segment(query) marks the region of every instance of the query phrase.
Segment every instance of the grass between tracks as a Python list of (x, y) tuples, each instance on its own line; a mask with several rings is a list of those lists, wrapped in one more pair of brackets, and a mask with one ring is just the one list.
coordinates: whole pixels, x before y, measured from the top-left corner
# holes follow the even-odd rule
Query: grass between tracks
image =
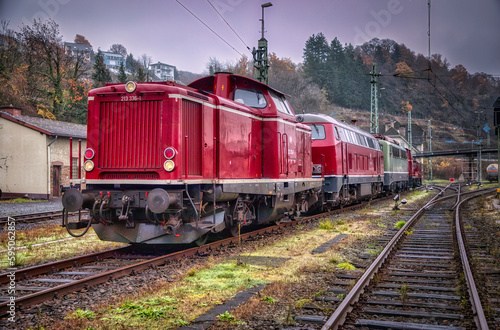
[(16, 246), (15, 265), (8, 265), (7, 253), (9, 238), (8, 233), (5, 229), (0, 235), (0, 251), (2, 249), (0, 261), (0, 272), (7, 267), (24, 267), (36, 264), (42, 262), (47, 262), (102, 250), (116, 247), (125, 246), (120, 243), (100, 241), (91, 228), (87, 234), (80, 238), (72, 238), (60, 224), (46, 224), (25, 230), (16, 230), (14, 239)]
[[(315, 291), (319, 287), (326, 289), (325, 282), (315, 283), (321, 280), (320, 274), (329, 278), (333, 272), (353, 270), (360, 251), (374, 248), (376, 238), (386, 230), (394, 228), (396, 222), (406, 218), (408, 212), (392, 210), (392, 202), (388, 201), (383, 204), (371, 205), (349, 215), (340, 215), (321, 220), (314, 229), (305, 230), (304, 226), (297, 226), (294, 233), (268, 244), (256, 242), (250, 250), (235, 256), (224, 259), (215, 259), (210, 256), (208, 261), (195, 267), (178, 270), (179, 274), (174, 280), (159, 280), (137, 294), (117, 298), (112, 302), (106, 302), (68, 313), (65, 320), (55, 324), (55, 328), (94, 329), (136, 328), (147, 329), (169, 329), (185, 325), (212, 308), (222, 303), (241, 290), (263, 284), (268, 284), (260, 293), (235, 311), (223, 313), (218, 316), (218, 327), (234, 327), (240, 325), (245, 326), (245, 321), (257, 317), (273, 319), (280, 325), (292, 324), (291, 317), (291, 310), (302, 307), (321, 292)], [(311, 251), (341, 233), (349, 234), (342, 242), (330, 248), (327, 252), (313, 255)], [(409, 205), (423, 203), (423, 199), (431, 195), (424, 192), (414, 192), (405, 197), (409, 200)], [(246, 324), (251, 328), (257, 326)]]
[(30, 202), (45, 202), (48, 200), (35, 200), (27, 198), (15, 198), (17, 199), (0, 200), (0, 204), (4, 203), (5, 204), (15, 203)]

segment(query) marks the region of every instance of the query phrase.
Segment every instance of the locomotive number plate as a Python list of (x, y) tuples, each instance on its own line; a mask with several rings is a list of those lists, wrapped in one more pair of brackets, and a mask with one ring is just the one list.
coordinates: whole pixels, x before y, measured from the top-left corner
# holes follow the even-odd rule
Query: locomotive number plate
[(125, 96), (121, 96), (121, 101), (139, 101), (141, 100), (141, 96), (131, 95), (127, 95)]

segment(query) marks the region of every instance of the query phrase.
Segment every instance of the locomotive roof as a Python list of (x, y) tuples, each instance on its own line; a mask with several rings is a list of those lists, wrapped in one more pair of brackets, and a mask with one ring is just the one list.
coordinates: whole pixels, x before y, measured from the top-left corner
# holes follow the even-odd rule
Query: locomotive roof
[(392, 139), (388, 140), (389, 139), (381, 138), (377, 137), (377, 141), (378, 140), (380, 144), (386, 144), (391, 145), (396, 148), (403, 150), (407, 150), (407, 148), (403, 147), (396, 141)]
[(297, 121), (301, 123), (331, 123), (357, 132), (366, 136), (373, 137), (373, 135), (363, 130), (358, 127), (344, 122), (327, 115), (319, 113), (305, 113), (307, 114), (296, 115)]
[[(218, 72), (214, 75), (220, 74), (227, 74), (231, 76), (232, 78), (250, 81), (254, 85), (262, 87), (264, 89), (272, 90), (274, 92), (280, 95), (283, 95), (287, 97), (290, 97), (290, 95), (284, 93), (265, 84), (251, 78), (244, 76), (235, 74), (228, 72)], [(207, 76), (194, 81), (189, 84), (188, 83), (188, 87), (197, 88), (196, 86), (204, 85), (203, 84), (203, 82), (206, 82), (212, 80), (212, 83), (208, 85), (213, 85), (213, 81), (215, 77), (216, 76), (212, 75), (211, 76)]]

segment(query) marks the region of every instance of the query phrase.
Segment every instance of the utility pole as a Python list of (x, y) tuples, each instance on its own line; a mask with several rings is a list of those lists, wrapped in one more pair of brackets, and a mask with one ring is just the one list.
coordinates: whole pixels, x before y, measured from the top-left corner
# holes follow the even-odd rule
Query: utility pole
[(408, 111), (408, 140), (410, 148), (409, 147), (411, 153), (412, 147), (412, 118), (411, 114), (412, 110)]
[(370, 73), (371, 78), (370, 82), (371, 84), (371, 101), (370, 124), (370, 134), (379, 134), (379, 130), (378, 107), (378, 77), (382, 75), (376, 72), (376, 65), (374, 62), (372, 66), (372, 70)]
[(481, 171), (482, 163), (481, 147), (482, 140), (480, 137), (480, 113), (482, 113), (482, 111), (475, 111), (477, 115), (476, 132), (476, 136), (478, 145), (477, 162), (477, 180), (478, 184), (480, 184), (482, 180), (482, 169)]
[(269, 2), (261, 5), (262, 9), (262, 14), (261, 23), (262, 21), (261, 30), (262, 28), (261, 34), (261, 38), (258, 42), (258, 47), (257, 49), (254, 47), (252, 52), (254, 60), (254, 66), (257, 70), (257, 80), (266, 84), (268, 84), (268, 71), (269, 67), (268, 58), (268, 43), (264, 36), (265, 31), (264, 28), (264, 8), (271, 7), (273, 3)]
[[(495, 132), (497, 136), (497, 142), (498, 152), (497, 156), (498, 162), (498, 167), (500, 170), (500, 97), (498, 97), (493, 106), (494, 114), (494, 122)], [(500, 198), (500, 179), (498, 179), (498, 185), (496, 198)]]
[(482, 180), (482, 149), (481, 140), (478, 140), (478, 176), (478, 184), (481, 184)]
[[(429, 152), (432, 152), (432, 144), (431, 125), (431, 120), (428, 120), (428, 142), (429, 140), (428, 144)], [(433, 179), (432, 168), (432, 158), (429, 158), (428, 163), (429, 180), (431, 180)]]

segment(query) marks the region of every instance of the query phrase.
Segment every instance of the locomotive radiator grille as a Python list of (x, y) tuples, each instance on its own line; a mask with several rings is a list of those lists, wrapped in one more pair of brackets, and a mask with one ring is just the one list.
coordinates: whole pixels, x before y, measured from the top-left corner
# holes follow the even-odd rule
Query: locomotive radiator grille
[(161, 101), (142, 101), (138, 102), (102, 102), (100, 105), (100, 130), (99, 167), (106, 169), (152, 169), (161, 167), (161, 153), (159, 144), (161, 124)]

